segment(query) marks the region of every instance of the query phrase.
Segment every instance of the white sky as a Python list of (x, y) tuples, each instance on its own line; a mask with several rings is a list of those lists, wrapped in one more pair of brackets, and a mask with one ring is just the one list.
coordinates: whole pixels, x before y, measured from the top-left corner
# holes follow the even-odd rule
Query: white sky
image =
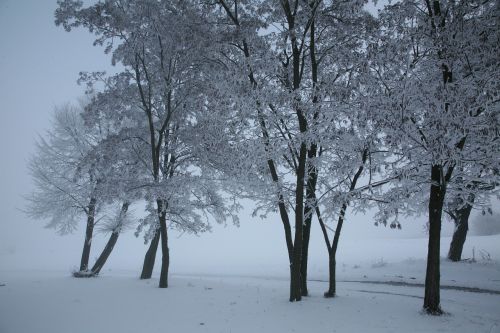
[[(78, 30), (67, 33), (63, 28), (54, 26), (53, 13), (57, 5), (55, 0), (0, 0), (0, 235), (0, 268), (58, 268), (66, 271), (78, 265), (84, 230), (83, 226), (73, 235), (62, 237), (55, 234), (53, 230), (44, 229), (42, 221), (30, 221), (19, 209), (24, 206), (22, 195), (28, 194), (33, 187), (25, 166), (33, 149), (34, 140), (50, 126), (50, 117), (54, 106), (74, 101), (83, 94), (84, 88), (76, 84), (79, 71), (107, 70), (111, 69), (109, 57), (103, 54), (102, 49), (92, 46), (93, 38), (86, 31)], [(238, 229), (232, 226), (215, 228), (214, 233), (198, 237), (187, 235), (180, 237), (174, 232), (170, 238), (174, 272), (176, 265), (186, 271), (196, 272), (198, 268), (231, 271), (232, 266), (260, 265), (287, 272), (286, 250), (281, 222), (276, 216), (265, 221), (250, 218), (247, 211), (241, 218), (242, 226)], [(394, 238), (399, 237), (424, 236), (422, 222), (405, 223), (402, 231), (393, 231), (388, 228), (374, 227), (370, 217), (357, 216), (349, 220), (341, 239), (340, 248), (358, 247), (359, 238), (376, 237)], [(141, 239), (135, 239), (131, 232), (120, 239), (109, 263), (110, 267), (140, 269), (145, 249)], [(318, 225), (314, 222), (313, 227), (311, 255), (327, 267), (326, 251)], [(95, 258), (101, 250), (104, 237), (100, 235), (94, 244), (91, 258)], [(450, 223), (446, 223), (448, 233), (451, 229)]]
[(57, 5), (55, 0), (0, 0), (0, 111), (2, 116), (0, 122), (0, 198), (1, 216), (0, 251), (17, 251), (27, 246), (32, 248), (50, 246), (53, 232), (42, 228), (42, 223), (29, 221), (19, 210), (25, 204), (21, 196), (30, 192), (31, 182), (27, 173), (26, 162), (33, 150), (33, 143), (38, 134), (42, 134), (50, 125), (50, 117), (54, 106), (73, 101), (84, 93), (84, 88), (76, 84), (78, 73), (83, 70), (99, 70), (109, 67), (109, 59), (97, 48), (92, 47), (92, 37), (86, 31), (76, 31), (68, 33), (54, 24), (54, 11)]

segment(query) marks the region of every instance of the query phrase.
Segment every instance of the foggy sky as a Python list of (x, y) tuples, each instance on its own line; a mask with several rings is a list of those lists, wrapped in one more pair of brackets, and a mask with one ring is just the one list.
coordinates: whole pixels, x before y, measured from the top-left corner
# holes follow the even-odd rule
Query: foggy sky
[[(109, 60), (100, 49), (92, 47), (92, 36), (80, 29), (69, 34), (54, 24), (54, 11), (57, 5), (55, 0), (0, 0), (0, 110), (1, 114), (0, 127), (0, 198), (1, 212), (0, 253), (9, 252), (29, 251), (33, 248), (44, 249), (55, 238), (52, 230), (44, 230), (41, 221), (29, 221), (20, 210), (24, 205), (23, 195), (29, 194), (32, 184), (27, 172), (26, 163), (33, 151), (35, 138), (50, 127), (50, 119), (54, 106), (73, 101), (84, 93), (84, 88), (76, 84), (78, 71), (86, 70), (90, 71), (109, 68)], [(26, 249), (27, 243), (30, 248)]]

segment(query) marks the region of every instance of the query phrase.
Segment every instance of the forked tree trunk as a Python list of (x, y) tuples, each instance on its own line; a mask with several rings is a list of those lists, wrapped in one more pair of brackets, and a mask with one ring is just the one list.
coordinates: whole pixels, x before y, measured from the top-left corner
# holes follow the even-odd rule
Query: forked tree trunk
[(161, 240), (162, 256), (162, 261), (160, 277), (159, 284), (159, 288), (168, 288), (168, 281), (169, 259), (168, 236), (167, 230), (166, 219), (166, 212), (163, 208), (165, 204), (165, 202), (158, 200), (158, 212), (159, 216)]
[[(329, 250), (329, 287), (328, 291), (324, 293), (324, 297), (328, 298), (335, 297), (336, 293), (336, 254), (340, 237), (341, 232), (343, 225), (347, 208), (348, 207), (347, 203), (344, 203), (341, 208), (337, 224), (335, 231), (334, 237), (331, 248)], [(359, 175), (355, 178), (356, 182)]]
[(426, 312), (433, 315), (439, 315), (443, 313), (440, 307), (440, 245), (441, 223), (443, 205), (446, 185), (442, 181), (442, 175), (441, 166), (437, 165), (433, 165), (431, 171), (431, 183), (429, 203), (429, 237), (426, 276), (425, 283), (425, 294), (423, 307)]
[[(329, 244), (328, 237), (325, 225), (320, 215), (319, 208), (316, 208), (316, 211), (318, 219), (322, 228), (329, 255), (329, 287), (328, 291), (324, 293), (324, 297), (328, 298), (335, 297), (336, 293), (336, 254), (341, 232), (349, 203), (348, 201), (343, 203), (341, 207), (331, 247)], [(362, 163), (354, 175), (350, 184), (349, 191), (352, 192), (356, 187), (358, 181), (364, 169), (364, 166), (367, 160), (369, 151), (366, 147), (362, 153), (361, 159)]]
[(94, 225), (96, 200), (95, 198), (91, 198), (88, 206), (87, 217), (87, 221), (85, 239), (82, 253), (80, 267), (80, 272), (86, 271), (88, 270), (88, 266), (92, 241)]
[(109, 257), (118, 239), (120, 232), (120, 230), (123, 225), (123, 220), (128, 209), (129, 203), (124, 203), (121, 209), (118, 224), (114, 231), (112, 232), (108, 241), (104, 249), (95, 263), (91, 270), (94, 275), (98, 275)]
[(156, 230), (154, 237), (151, 239), (149, 247), (145, 255), (143, 266), (141, 274), (140, 279), (149, 279), (151, 278), (155, 262), (156, 254), (160, 238), (160, 231)]
[(448, 255), (448, 259), (456, 262), (461, 260), (461, 257), (468, 230), (468, 222), (472, 208), (472, 204), (466, 204), (465, 206), (459, 209), (455, 212), (454, 217), (455, 228), (449, 250)]

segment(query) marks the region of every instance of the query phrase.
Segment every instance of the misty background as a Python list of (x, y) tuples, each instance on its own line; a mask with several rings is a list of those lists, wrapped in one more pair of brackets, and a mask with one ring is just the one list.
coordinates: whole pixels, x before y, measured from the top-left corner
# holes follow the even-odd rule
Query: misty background
[[(84, 238), (84, 220), (75, 234), (61, 236), (51, 229), (44, 228), (45, 221), (31, 221), (21, 210), (26, 206), (23, 196), (29, 194), (33, 187), (27, 168), (27, 162), (33, 152), (35, 139), (50, 128), (54, 107), (68, 103), (75, 103), (84, 93), (85, 87), (76, 83), (80, 71), (114, 71), (109, 56), (105, 55), (102, 48), (92, 46), (93, 38), (87, 31), (77, 29), (69, 33), (54, 25), (54, 11), (57, 5), (55, 0), (0, 0), (0, 139), (0, 270), (55, 269), (69, 272), (78, 267)], [(277, 215), (269, 215), (266, 220), (251, 217), (252, 202), (244, 201), (245, 209), (240, 212), (240, 228), (230, 224), (223, 226), (213, 224), (213, 232), (198, 235), (182, 234), (174, 231), (170, 233), (171, 273), (251, 274), (264, 271), (268, 274), (288, 275), (288, 261), (282, 223)], [(425, 216), (402, 220), (402, 230), (393, 230), (388, 227), (374, 226), (371, 214), (354, 216), (349, 212), (340, 242), (338, 258), (341, 263), (345, 257), (362, 259), (365, 251), (382, 258), (387, 251), (398, 251), (396, 239), (425, 237)], [(123, 269), (134, 270), (139, 274), (146, 248), (141, 235), (136, 239), (133, 228), (121, 236), (103, 272)], [(310, 273), (327, 271), (327, 253), (317, 220), (313, 220), (310, 253)], [(91, 263), (102, 249), (108, 236), (99, 233), (94, 239), (91, 256)], [(471, 219), (471, 234), (482, 232), (476, 227), (479, 214), (476, 210)], [(385, 247), (370, 248), (370, 239), (386, 238)], [(447, 220), (443, 225), (443, 236), (451, 236), (454, 224)], [(494, 205), (495, 216), (488, 218), (490, 224), (498, 224), (498, 205)], [(449, 244), (443, 242), (442, 251), (447, 252)], [(136, 216), (141, 214), (141, 207), (135, 207)], [(422, 248), (422, 258), (427, 250)], [(360, 247), (362, 241), (367, 246)]]

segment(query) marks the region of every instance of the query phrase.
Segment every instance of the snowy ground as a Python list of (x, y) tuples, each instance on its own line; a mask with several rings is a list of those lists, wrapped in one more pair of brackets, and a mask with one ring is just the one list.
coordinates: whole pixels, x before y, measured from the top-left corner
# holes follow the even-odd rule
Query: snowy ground
[(27, 332), (243, 332), (500, 332), (500, 295), (479, 294), (453, 291), (444, 291), (442, 296), (446, 309), (452, 314), (438, 318), (420, 314), (422, 289), (353, 283), (340, 283), (338, 299), (324, 299), (319, 295), (325, 288), (325, 283), (311, 282), (312, 296), (299, 303), (292, 304), (287, 301), (287, 282), (281, 280), (258, 278), (172, 276), (169, 289), (161, 290), (155, 288), (157, 280), (141, 281), (132, 274), (124, 274), (93, 279), (78, 280), (52, 273), (36, 272), (36, 277), (7, 276), (8, 283), (0, 292), (0, 331), (4, 333)]
[[(321, 294), (327, 289), (326, 278), (326, 268), (313, 258), (312, 263), (310, 288), (311, 296), (298, 303), (288, 303), (288, 285), (286, 272), (279, 274), (271, 270), (268, 275), (262, 270), (253, 275), (220, 274), (207, 272), (188, 274), (172, 273), (169, 289), (157, 289), (157, 279), (142, 281), (137, 278), (138, 271), (108, 268), (100, 278), (78, 279), (70, 277), (69, 271), (0, 269), (0, 302), (0, 333), (19, 333), (38, 332), (43, 333), (152, 332), (453, 332), (500, 333), (500, 263), (500, 235), (492, 236), (470, 237), (466, 253), (476, 244), (477, 262), (452, 263), (442, 259), (442, 284), (452, 288), (464, 286), (493, 290), (499, 293), (480, 293), (448, 289), (442, 291), (442, 307), (449, 313), (441, 318), (421, 314), (423, 288), (417, 285), (423, 282), (425, 267), (425, 239), (372, 240), (373, 251), (355, 253), (356, 246), (345, 245), (345, 252), (339, 266), (338, 298), (324, 299)], [(412, 283), (416, 286), (369, 283), (378, 281)], [(479, 254), (479, 246), (490, 254), (492, 260)], [(443, 238), (443, 244), (447, 244), (450, 238)]]

